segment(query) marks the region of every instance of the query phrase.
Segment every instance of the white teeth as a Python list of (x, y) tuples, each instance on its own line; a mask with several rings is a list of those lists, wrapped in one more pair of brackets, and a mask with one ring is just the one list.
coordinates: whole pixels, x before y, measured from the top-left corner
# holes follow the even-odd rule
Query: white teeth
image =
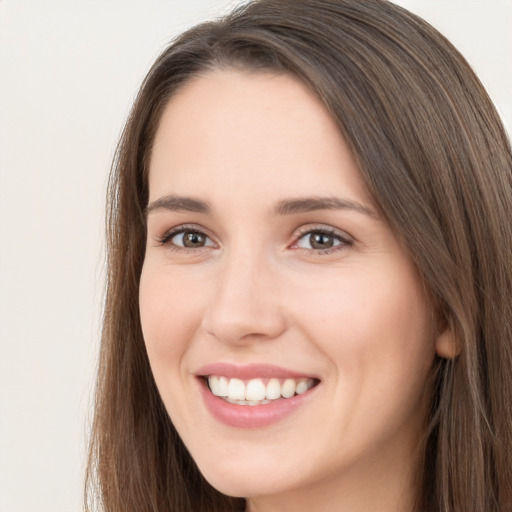
[(219, 376), (219, 386), (218, 388), (219, 392), (219, 396), (228, 396), (228, 381), (226, 377), (221, 376), (220, 378)]
[(209, 385), (211, 390), (214, 395), (222, 397), (228, 397), (228, 381), (226, 377), (211, 376), (209, 379)]
[(281, 386), (279, 380), (275, 378), (271, 378), (268, 382), (266, 388), (266, 398), (270, 400), (272, 400), (277, 399), (281, 397)]
[(231, 378), (229, 382), (228, 389), (228, 397), (233, 400), (245, 400), (245, 385), (243, 381), (235, 378)]
[(212, 394), (224, 398), (228, 401), (240, 405), (261, 405), (280, 398), (290, 398), (297, 394), (302, 394), (314, 386), (314, 380), (309, 378), (297, 380), (291, 378), (285, 379), (282, 384), (278, 378), (270, 378), (265, 386), (263, 379), (252, 379), (246, 382), (239, 379), (233, 378), (229, 379), (223, 376), (212, 376), (208, 376), (208, 383)]
[(311, 384), (306, 380), (302, 380), (297, 383), (296, 389), (295, 391), (297, 395), (304, 393), (306, 391), (311, 388), (312, 384), (311, 382)]
[(260, 379), (251, 379), (247, 384), (245, 394), (245, 399), (252, 401), (257, 401), (265, 399), (266, 395), (266, 387)]
[(281, 395), (285, 398), (289, 398), (295, 395), (296, 383), (294, 379), (286, 379), (281, 389)]
[(258, 405), (267, 404), (271, 402), (268, 400), (246, 401), (248, 400), (232, 400), (228, 398), (225, 398), (226, 401), (233, 404), (247, 406), (254, 406)]

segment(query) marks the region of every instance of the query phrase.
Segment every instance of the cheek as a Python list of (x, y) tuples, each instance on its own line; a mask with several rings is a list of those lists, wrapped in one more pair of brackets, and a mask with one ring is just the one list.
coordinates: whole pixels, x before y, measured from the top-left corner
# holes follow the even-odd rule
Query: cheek
[(155, 269), (148, 265), (144, 265), (141, 277), (139, 296), (139, 302), (142, 330), (151, 365), (156, 375), (159, 367), (165, 364), (175, 364), (180, 361), (200, 322), (199, 302), (200, 296), (196, 292), (193, 284), (180, 282), (179, 278), (159, 269)]
[(435, 354), (432, 325), (421, 283), (409, 264), (384, 269), (375, 267), (371, 272), (354, 268), (329, 279), (328, 283), (319, 278), (291, 297), (292, 303), (303, 328), (336, 368), (338, 377), (352, 386), (360, 387), (358, 392), (376, 395), (380, 393), (403, 394), (405, 388), (416, 394), (420, 392), (430, 369)]
[(426, 384), (435, 353), (428, 311), (420, 285), (414, 275), (405, 268), (391, 280), (378, 279), (379, 276), (359, 273), (357, 277), (346, 277), (336, 291), (318, 295), (311, 301), (309, 310), (304, 309), (303, 315), (309, 315), (311, 333), (321, 351), (328, 357), (334, 370), (335, 380), (333, 384), (334, 402), (341, 405), (333, 409), (333, 424), (341, 426), (346, 437), (354, 440), (354, 452), (368, 448), (367, 442), (376, 447), (381, 443), (391, 445), (391, 439), (399, 438), (412, 446), (416, 444), (415, 432), (420, 432), (426, 415), (430, 395)]
[(195, 418), (197, 414), (192, 402), (187, 400), (184, 387), (191, 380), (187, 370), (186, 358), (201, 322), (200, 301), (202, 295), (197, 293), (200, 282), (193, 286), (193, 282), (158, 265), (145, 264), (141, 276), (139, 296), (139, 302), (142, 330), (145, 344), (153, 376), (163, 402), (176, 427), (182, 430), (188, 428), (183, 422), (184, 418)]

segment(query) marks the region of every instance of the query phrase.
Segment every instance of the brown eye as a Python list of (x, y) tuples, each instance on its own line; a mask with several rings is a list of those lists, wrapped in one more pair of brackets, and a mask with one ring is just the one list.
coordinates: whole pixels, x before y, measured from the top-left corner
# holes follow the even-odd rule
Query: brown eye
[(297, 243), (297, 246), (301, 248), (317, 251), (328, 250), (342, 245), (346, 245), (349, 243), (339, 235), (330, 232), (318, 230), (314, 230), (304, 234), (300, 238)]
[(335, 242), (334, 237), (330, 235), (323, 233), (314, 233), (309, 236), (309, 240), (310, 246), (314, 249), (325, 249), (333, 247)]
[(206, 237), (200, 233), (194, 232), (187, 232), (183, 234), (183, 245), (186, 247), (195, 248), (204, 246)]
[(177, 233), (170, 238), (169, 242), (178, 247), (181, 247), (189, 249), (193, 249), (200, 248), (208, 246), (213, 246), (212, 241), (205, 234), (198, 231), (187, 230)]

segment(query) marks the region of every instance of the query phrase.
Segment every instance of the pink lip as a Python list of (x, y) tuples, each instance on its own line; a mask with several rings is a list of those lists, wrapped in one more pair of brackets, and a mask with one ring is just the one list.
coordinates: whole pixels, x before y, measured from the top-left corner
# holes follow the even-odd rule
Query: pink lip
[(274, 365), (262, 364), (236, 365), (228, 363), (214, 363), (201, 367), (196, 373), (197, 376), (208, 376), (212, 375), (223, 376), (230, 378), (237, 378), (243, 380), (249, 380), (255, 378), (279, 378), (283, 379), (288, 378), (316, 378), (314, 376), (282, 368)]
[(242, 380), (249, 380), (253, 378), (315, 378), (305, 374), (284, 369), (273, 365), (253, 364), (241, 366), (225, 363), (215, 363), (202, 367), (197, 373), (200, 391), (206, 407), (215, 419), (229, 426), (240, 428), (261, 428), (279, 422), (305, 404), (313, 395), (318, 386), (314, 387), (302, 394), (286, 399), (273, 400), (267, 404), (253, 406), (232, 404), (223, 399), (212, 394), (206, 382), (205, 376), (212, 375), (225, 376), (229, 378), (238, 378)]

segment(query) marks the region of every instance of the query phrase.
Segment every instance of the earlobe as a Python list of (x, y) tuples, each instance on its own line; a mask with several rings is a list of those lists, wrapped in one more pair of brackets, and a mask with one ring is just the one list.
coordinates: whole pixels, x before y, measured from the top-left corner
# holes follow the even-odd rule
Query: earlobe
[(452, 330), (448, 325), (438, 336), (435, 341), (435, 349), (437, 354), (441, 357), (448, 359), (452, 359), (456, 357), (460, 352), (460, 348), (459, 348)]

